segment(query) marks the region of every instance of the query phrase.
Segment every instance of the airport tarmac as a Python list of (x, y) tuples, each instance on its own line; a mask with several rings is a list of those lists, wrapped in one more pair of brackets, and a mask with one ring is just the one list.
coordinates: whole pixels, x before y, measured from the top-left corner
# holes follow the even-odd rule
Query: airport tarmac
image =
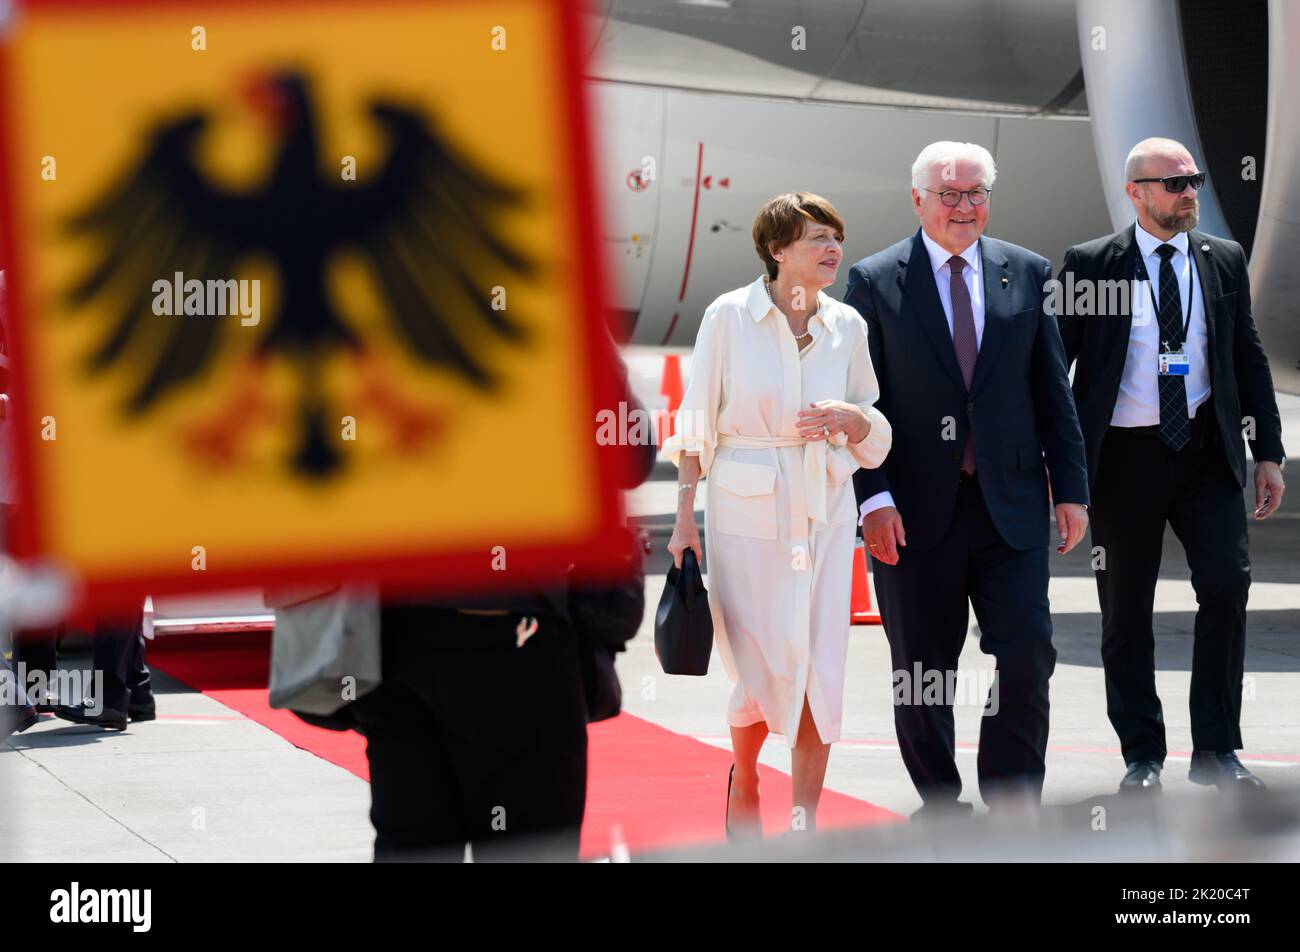
[[(0, 747), (0, 861), (368, 861), (372, 842), (367, 783), (207, 696), (156, 672), (159, 719), (114, 734), (49, 718)], [(1294, 488), (1279, 514), (1250, 526), (1252, 571), (1243, 712), (1244, 762), (1274, 789), (1300, 790), (1300, 498)], [(1113, 794), (1124, 766), (1106, 714), (1096, 593), (1085, 544), (1066, 557), (1052, 557), (1051, 597), (1058, 662), (1051, 686), (1052, 718), (1044, 799), (1047, 804), (1072, 804)], [(654, 550), (647, 567), (647, 614), (640, 633), (618, 661), (626, 713), (723, 749), (730, 745), (724, 714), (730, 687), (716, 654), (706, 678), (665, 677), (653, 654), (652, 616), (666, 577), (675, 469), (661, 460), (652, 480), (631, 495), (628, 511), (651, 532)], [(920, 804), (899, 757), (893, 726), (889, 652), (880, 627), (858, 626), (852, 632), (848, 657), (843, 740), (831, 750), (826, 787), (906, 816)], [(1169, 531), (1156, 598), (1157, 663), (1169, 745), (1164, 779), (1168, 796), (1213, 798), (1217, 792), (1190, 784), (1186, 776), (1191, 744), (1187, 699), (1195, 602), (1180, 544)], [(980, 804), (974, 767), (983, 699), (972, 697), (956, 710), (958, 761), (965, 785), (964, 798)], [(661, 357), (633, 352), (629, 357), (635, 387), (653, 409)], [(1286, 446), (1300, 446), (1300, 398), (1280, 395)], [(762, 762), (788, 773), (791, 757), (782, 737), (771, 737), (763, 749)], [(973, 630), (961, 659), (962, 670), (992, 671)], [(69, 666), (89, 662), (85, 653), (64, 659)], [(716, 790), (720, 805), (725, 791), (725, 774)]]

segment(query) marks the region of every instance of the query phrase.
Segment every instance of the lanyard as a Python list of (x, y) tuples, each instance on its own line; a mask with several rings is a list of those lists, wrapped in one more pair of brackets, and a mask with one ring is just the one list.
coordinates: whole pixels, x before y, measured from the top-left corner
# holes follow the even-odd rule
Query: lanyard
[[(1166, 348), (1166, 352), (1179, 351), (1186, 343), (1191, 321), (1193, 284), (1195, 268), (1194, 261), (1190, 253), (1190, 244), (1186, 255), (1188, 259), (1188, 268), (1186, 316), (1182, 330), (1182, 339), (1178, 347), (1170, 347), (1168, 341), (1162, 341), (1162, 345)], [(1139, 251), (1138, 260), (1138, 279), (1146, 283), (1153, 307), (1156, 313), (1157, 327), (1159, 326), (1159, 308), (1145, 264), (1145, 257)], [(1177, 287), (1177, 279), (1174, 286)]]

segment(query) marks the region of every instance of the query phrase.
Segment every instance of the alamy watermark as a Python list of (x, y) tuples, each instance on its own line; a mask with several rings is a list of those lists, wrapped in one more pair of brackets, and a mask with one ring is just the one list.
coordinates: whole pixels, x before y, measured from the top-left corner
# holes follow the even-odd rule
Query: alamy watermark
[(1118, 317), (1132, 315), (1134, 325), (1145, 326), (1153, 317), (1148, 282), (1139, 280), (1085, 279), (1076, 280), (1073, 272), (1065, 272), (1064, 280), (1052, 279), (1044, 283), (1044, 312), (1061, 316), (1094, 317)]
[(57, 924), (129, 924), (135, 933), (150, 932), (151, 925), (152, 889), (146, 888), (95, 889), (83, 887), (74, 880), (67, 889), (56, 889), (50, 893), (51, 906), (49, 916), (51, 922)]
[(983, 716), (995, 716), (999, 709), (997, 671), (979, 669), (960, 671), (953, 669), (926, 669), (920, 661), (913, 663), (912, 670), (898, 669), (892, 673), (893, 699), (895, 706), (979, 706), (983, 708)]
[(0, 706), (20, 707), (20, 694), (30, 703), (37, 704), (52, 703), (51, 699), (57, 697), (60, 703), (72, 703), (73, 699), (89, 702), (85, 712), (96, 716), (102, 713), (103, 671), (97, 669), (92, 672), (83, 670), (58, 670), (50, 672), (40, 669), (29, 669), (25, 662), (18, 662), (15, 671), (0, 667)]
[(201, 316), (206, 317), (239, 315), (242, 326), (257, 326), (260, 322), (260, 279), (186, 279), (182, 272), (177, 271), (171, 279), (161, 278), (153, 282), (152, 289), (155, 295), (152, 305), (153, 313), (158, 316)]
[(708, 414), (702, 411), (679, 410), (674, 416), (665, 409), (650, 412), (638, 406), (629, 407), (627, 401), (620, 401), (617, 408), (602, 408), (595, 416), (597, 444), (601, 446), (629, 446), (644, 445), (654, 442), (656, 433), (665, 434), (670, 421), (674, 423), (676, 432), (686, 437), (709, 433)]

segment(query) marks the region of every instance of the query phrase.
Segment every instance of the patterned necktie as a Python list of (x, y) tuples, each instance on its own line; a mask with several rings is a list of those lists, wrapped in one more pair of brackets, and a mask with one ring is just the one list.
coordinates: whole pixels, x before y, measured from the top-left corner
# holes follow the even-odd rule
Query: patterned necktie
[[(1159, 297), (1158, 320), (1162, 352), (1167, 347), (1181, 349), (1186, 342), (1182, 340), (1183, 314), (1179, 283), (1172, 264), (1172, 257), (1177, 250), (1171, 245), (1162, 243), (1156, 250), (1161, 259), (1159, 270)], [(1172, 450), (1179, 450), (1190, 440), (1191, 430), (1187, 407), (1186, 376), (1161, 373), (1158, 377), (1158, 387), (1161, 437)]]
[[(968, 393), (970, 388), (978, 350), (972, 302), (962, 274), (967, 262), (960, 256), (953, 256), (949, 259), (950, 277), (950, 293), (953, 316), (953, 341), (957, 359)], [(960, 469), (969, 476), (974, 474), (976, 468), (972, 432), (968, 437), (963, 453)]]

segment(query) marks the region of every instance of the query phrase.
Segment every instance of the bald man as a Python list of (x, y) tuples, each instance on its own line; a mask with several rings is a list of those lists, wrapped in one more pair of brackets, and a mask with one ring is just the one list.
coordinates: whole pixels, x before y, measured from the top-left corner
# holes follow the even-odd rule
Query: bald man
[[(1066, 254), (1060, 281), (1077, 295), (1058, 310), (1067, 361), (1078, 362), (1073, 389), (1087, 452), (1094, 564), (1102, 615), (1102, 651), (1109, 717), (1119, 737), (1126, 766), (1120, 793), (1157, 794), (1167, 749), (1161, 704), (1155, 685), (1153, 605), (1166, 524), (1171, 526), (1184, 547), (1197, 600), (1189, 703), (1193, 744), (1190, 780), (1222, 789), (1264, 786), (1238, 759), (1248, 589), (1250, 581), (1246, 514), (1242, 496), (1248, 474), (1243, 441), (1249, 442), (1254, 460), (1255, 519), (1265, 519), (1279, 507), (1283, 494), (1281, 425), (1269, 367), (1252, 319), (1246, 257), (1239, 243), (1198, 232), (1198, 192), (1206, 178), (1187, 149), (1176, 141), (1155, 137), (1136, 144), (1126, 160), (1126, 190), (1138, 221), (1123, 231), (1073, 247)], [(1077, 296), (1090, 282), (1095, 293), (1091, 302)]]

